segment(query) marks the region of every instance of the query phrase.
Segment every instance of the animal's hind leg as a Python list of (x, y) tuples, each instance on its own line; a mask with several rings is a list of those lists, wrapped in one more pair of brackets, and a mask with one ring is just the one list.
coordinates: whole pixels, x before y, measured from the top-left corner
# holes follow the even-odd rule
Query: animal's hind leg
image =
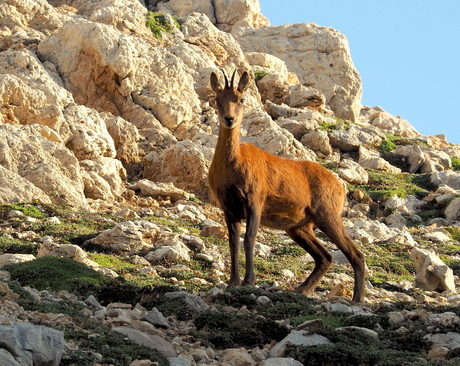
[(307, 295), (311, 293), (319, 283), (321, 279), (331, 266), (332, 262), (332, 257), (322, 244), (316, 237), (313, 230), (313, 224), (309, 224), (291, 229), (286, 231), (289, 236), (312, 256), (315, 261), (315, 267), (306, 280), (294, 290)]
[(352, 300), (356, 302), (360, 302), (364, 301), (365, 287), (365, 260), (364, 256), (353, 243), (350, 237), (346, 231), (342, 221), (340, 217), (335, 218), (329, 216), (327, 220), (324, 220), (322, 224), (318, 224), (318, 228), (326, 234), (331, 240), (344, 254), (350, 263), (354, 271), (354, 292)]

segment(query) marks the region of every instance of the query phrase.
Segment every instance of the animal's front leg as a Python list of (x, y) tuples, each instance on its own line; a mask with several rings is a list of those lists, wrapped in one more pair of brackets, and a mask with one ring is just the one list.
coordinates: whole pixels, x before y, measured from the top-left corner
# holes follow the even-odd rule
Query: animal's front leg
[(239, 274), (239, 247), (241, 228), (241, 222), (236, 221), (227, 214), (225, 216), (228, 229), (229, 237), (229, 244), (231, 260), (231, 269), (230, 278), (228, 286), (231, 287), (239, 286), (241, 281)]
[(261, 211), (256, 207), (252, 206), (248, 206), (246, 210), (246, 232), (244, 240), (245, 260), (246, 260), (245, 267), (245, 276), (243, 280), (242, 285), (254, 285), (256, 280), (254, 269), (253, 256), (255, 243), (258, 229), (260, 224), (261, 216)]

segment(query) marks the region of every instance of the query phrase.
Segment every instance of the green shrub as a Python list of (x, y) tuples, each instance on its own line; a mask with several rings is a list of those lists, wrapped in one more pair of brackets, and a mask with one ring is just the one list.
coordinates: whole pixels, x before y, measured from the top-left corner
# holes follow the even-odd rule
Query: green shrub
[(3, 207), (9, 207), (10, 210), (16, 210), (20, 211), (24, 213), (24, 215), (36, 218), (41, 218), (45, 217), (45, 215), (40, 208), (40, 205), (37, 205), (25, 203), (20, 203), (16, 204), (12, 204)]
[(254, 71), (255, 81), (256, 82), (257, 82), (263, 78), (264, 77), (268, 75), (271, 75), (267, 72), (256, 70)]
[[(149, 11), (147, 15), (146, 26), (150, 28), (154, 36), (158, 39), (162, 39), (163, 35), (162, 34), (163, 32), (168, 33), (173, 33), (175, 29), (180, 29), (180, 23), (172, 17), (168, 17), (164, 14), (152, 12)], [(174, 19), (172, 20), (176, 23), (172, 24), (169, 19)]]
[(284, 356), (295, 358), (307, 366), (325, 365), (344, 366), (354, 365), (361, 366), (391, 366), (395, 365), (399, 366), (406, 365), (424, 356), (429, 348), (429, 344), (423, 339), (423, 335), (414, 333), (410, 333), (403, 337), (395, 337), (393, 330), (386, 332), (380, 332), (378, 340), (366, 337), (355, 332), (343, 332), (332, 330), (325, 330), (317, 332), (330, 340), (333, 344), (314, 347), (304, 347), (288, 346)]
[(382, 153), (388, 153), (394, 151), (396, 148), (396, 144), (393, 142), (389, 140), (383, 140), (379, 147), (379, 151)]
[(260, 345), (260, 347), (273, 341), (280, 341), (288, 335), (289, 331), (286, 327), (281, 326), (272, 319), (259, 316), (253, 313), (238, 315), (220, 311), (208, 312), (199, 314), (195, 319), (196, 331), (191, 332), (193, 336), (199, 339), (204, 343), (210, 343), (220, 349), (239, 347), (247, 347), (252, 348)]
[(452, 157), (451, 159), (452, 165), (452, 169), (455, 171), (460, 171), (460, 159), (455, 157)]
[(336, 123), (322, 122), (320, 125), (320, 130), (328, 132), (330, 132), (334, 130), (338, 130), (337, 124)]
[(27, 254), (31, 254), (36, 255), (38, 250), (39, 244), (33, 242), (25, 241), (13, 238), (10, 236), (4, 235), (6, 236), (0, 236), (0, 254), (6, 253)]

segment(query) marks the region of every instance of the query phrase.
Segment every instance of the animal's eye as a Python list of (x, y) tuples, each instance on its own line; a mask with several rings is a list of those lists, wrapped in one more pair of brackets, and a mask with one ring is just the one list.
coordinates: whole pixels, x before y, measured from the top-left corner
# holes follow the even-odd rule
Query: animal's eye
[(242, 103), (246, 100), (242, 98), (241, 100), (240, 98), (240, 103)]

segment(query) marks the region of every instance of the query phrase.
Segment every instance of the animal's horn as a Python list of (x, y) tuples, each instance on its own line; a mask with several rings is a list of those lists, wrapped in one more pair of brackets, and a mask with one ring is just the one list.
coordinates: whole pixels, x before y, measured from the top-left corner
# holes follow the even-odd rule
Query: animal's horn
[(235, 76), (237, 72), (238, 69), (236, 68), (233, 73), (232, 75), (231, 82), (231, 88), (234, 88), (234, 82)]
[(229, 88), (229, 84), (228, 79), (223, 69), (221, 69), (222, 72), (224, 76), (225, 84), (225, 88), (227, 89)]

